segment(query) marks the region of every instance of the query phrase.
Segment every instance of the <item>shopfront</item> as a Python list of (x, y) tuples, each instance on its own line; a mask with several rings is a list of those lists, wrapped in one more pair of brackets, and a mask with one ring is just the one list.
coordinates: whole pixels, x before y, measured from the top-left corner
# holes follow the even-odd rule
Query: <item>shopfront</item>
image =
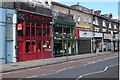
[(53, 27), (53, 56), (55, 57), (59, 56), (74, 55), (75, 53), (75, 22), (70, 22), (59, 20), (54, 20)]
[(112, 42), (113, 40), (113, 47), (114, 47), (113, 51), (119, 51), (119, 39), (118, 41), (119, 37), (119, 34), (114, 34), (113, 38)]
[(92, 51), (92, 39), (93, 35), (92, 32), (86, 31), (76, 31), (79, 32), (79, 37), (76, 42), (76, 50), (78, 51), (75, 51), (79, 53), (77, 54), (87, 53), (91, 53)]
[(103, 51), (110, 51), (114, 48), (112, 48), (113, 46), (111, 40), (112, 40), (112, 36), (113, 35), (104, 33), (103, 40)]
[(52, 37), (52, 30), (51, 26), (52, 28), (51, 19), (52, 21), (51, 17), (45, 16), (38, 14), (22, 11), (18, 11), (17, 13), (18, 17), (16, 18), (18, 18), (17, 31), (18, 49), (18, 61), (23, 61), (32, 60), (39, 59), (48, 58), (52, 57), (52, 51), (51, 47), (52, 45), (51, 41)]
[(103, 47), (103, 45), (102, 47), (103, 41), (103, 34), (101, 33), (96, 33), (95, 31), (94, 36), (94, 52), (96, 52), (96, 48), (98, 48), (101, 53)]

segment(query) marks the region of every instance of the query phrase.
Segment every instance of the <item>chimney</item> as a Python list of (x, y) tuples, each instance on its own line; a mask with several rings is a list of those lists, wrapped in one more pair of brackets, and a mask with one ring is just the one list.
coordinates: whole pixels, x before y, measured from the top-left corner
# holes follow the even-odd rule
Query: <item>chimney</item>
[(112, 13), (109, 13), (109, 17), (111, 20), (113, 16)]
[(95, 16), (96, 15), (100, 15), (101, 11), (102, 10), (96, 10), (98, 11), (94, 11)]

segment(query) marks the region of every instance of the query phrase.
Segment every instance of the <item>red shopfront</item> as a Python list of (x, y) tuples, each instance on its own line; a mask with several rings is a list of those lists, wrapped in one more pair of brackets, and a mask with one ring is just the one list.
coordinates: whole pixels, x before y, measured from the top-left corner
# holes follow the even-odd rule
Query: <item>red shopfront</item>
[(52, 18), (50, 17), (45, 16), (31, 13), (20, 11), (17, 12), (18, 16), (17, 32), (18, 36), (17, 35), (18, 43), (18, 61), (36, 60), (37, 59), (49, 58), (52, 57), (52, 50), (51, 52), (52, 44), (52, 24), (50, 23), (52, 20)]

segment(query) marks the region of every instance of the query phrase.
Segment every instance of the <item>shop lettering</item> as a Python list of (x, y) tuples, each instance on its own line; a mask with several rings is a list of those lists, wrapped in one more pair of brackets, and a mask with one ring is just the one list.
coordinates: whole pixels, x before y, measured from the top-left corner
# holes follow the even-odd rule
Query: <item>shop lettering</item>
[(29, 14), (30, 13), (18, 13), (18, 19), (23, 20), (37, 20), (50, 21), (50, 18), (41, 16)]
[(18, 14), (18, 19), (25, 20), (24, 15), (25, 14)]

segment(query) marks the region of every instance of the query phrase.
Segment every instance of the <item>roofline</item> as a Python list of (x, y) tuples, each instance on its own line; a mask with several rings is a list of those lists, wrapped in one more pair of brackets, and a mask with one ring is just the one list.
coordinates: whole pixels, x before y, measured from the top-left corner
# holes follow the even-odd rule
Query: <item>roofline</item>
[(117, 21), (112, 20), (114, 19), (109, 19), (109, 17), (105, 17), (100, 15), (93, 14), (93, 16), (96, 16), (101, 18), (112, 22), (119, 23), (117, 19)]
[(60, 6), (66, 8), (80, 12), (90, 15), (94, 15), (92, 14), (83, 12), (83, 11), (78, 10), (66, 5), (56, 2), (51, 2), (51, 4)]

